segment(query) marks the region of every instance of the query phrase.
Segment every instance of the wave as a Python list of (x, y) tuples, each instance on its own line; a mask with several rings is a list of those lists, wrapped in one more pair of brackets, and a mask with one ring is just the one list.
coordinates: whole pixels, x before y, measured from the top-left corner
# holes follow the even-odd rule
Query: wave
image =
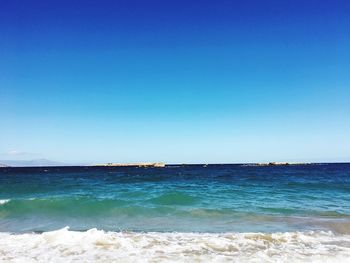
[(171, 261), (180, 262), (229, 262), (235, 261), (242, 262), (350, 262), (350, 235), (338, 235), (324, 231), (264, 233), (223, 233), (219, 234), (205, 233), (164, 233), (106, 232), (101, 230), (93, 229), (84, 232), (70, 231), (68, 227), (58, 230), (49, 232), (20, 234), (0, 233), (0, 261), (11, 262), (71, 262), (75, 261), (90, 262), (167, 262)]
[(101, 219), (108, 217), (115, 218), (128, 216), (133, 217), (137, 216), (146, 217), (174, 217), (186, 219), (212, 219), (214, 218), (226, 220), (231, 219), (262, 219), (267, 222), (278, 220), (285, 217), (291, 218), (296, 217), (298, 221), (300, 218), (310, 218), (339, 219), (350, 220), (349, 214), (342, 213), (337, 211), (329, 211), (307, 210), (291, 208), (269, 207), (256, 207), (250, 211), (246, 210), (221, 207), (215, 207), (205, 208), (201, 206), (199, 198), (179, 192), (171, 192), (149, 199), (141, 200), (105, 199), (93, 198), (88, 196), (78, 197), (33, 198), (25, 199), (0, 199), (0, 218), (8, 218), (6, 219), (26, 217), (32, 215), (59, 218), (79, 217)]
[(3, 205), (9, 202), (11, 200), (9, 199), (0, 199), (0, 205)]
[(26, 199), (21, 199), (5, 200), (0, 208), (0, 212), (5, 212), (8, 216), (12, 215), (13, 216), (24, 215), (32, 213), (40, 214), (63, 215), (80, 215), (84, 216), (89, 215), (94, 215), (108, 212), (112, 210), (117, 207), (121, 207), (127, 204), (128, 202), (123, 200), (107, 199), (101, 200), (87, 197), (75, 198), (68, 197), (66, 198), (61, 198), (39, 199), (34, 198)]

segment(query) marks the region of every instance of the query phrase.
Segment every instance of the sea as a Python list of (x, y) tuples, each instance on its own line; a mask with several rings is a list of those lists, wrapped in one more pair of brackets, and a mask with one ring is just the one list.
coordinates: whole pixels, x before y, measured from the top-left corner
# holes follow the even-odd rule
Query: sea
[(178, 165), (168, 165), (162, 168), (143, 167), (56, 167), (0, 168), (0, 262), (339, 262), (350, 262), (350, 163), (322, 163), (314, 164), (279, 166), (259, 166), (246, 164)]

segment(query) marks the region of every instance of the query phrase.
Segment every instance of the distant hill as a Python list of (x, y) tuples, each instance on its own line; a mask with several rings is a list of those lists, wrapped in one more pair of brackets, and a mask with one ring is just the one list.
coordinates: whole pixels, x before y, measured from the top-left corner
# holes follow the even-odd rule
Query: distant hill
[(66, 164), (64, 163), (53, 161), (45, 159), (35, 159), (33, 160), (0, 160), (0, 167), (9, 167), (7, 166), (14, 167), (25, 167), (44, 166), (65, 166)]

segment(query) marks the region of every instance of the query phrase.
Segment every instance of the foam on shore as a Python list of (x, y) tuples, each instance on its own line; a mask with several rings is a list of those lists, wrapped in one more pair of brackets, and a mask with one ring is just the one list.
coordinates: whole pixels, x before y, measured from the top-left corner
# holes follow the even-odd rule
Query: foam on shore
[(337, 235), (330, 232), (321, 231), (273, 233), (223, 233), (219, 234), (207, 233), (146, 233), (124, 232), (106, 232), (101, 230), (93, 229), (84, 232), (70, 231), (67, 227), (56, 231), (45, 232), (41, 234), (32, 233), (20, 234), (0, 233), (0, 262), (7, 262), (134, 262), (194, 262), (226, 262), (230, 261), (245, 262), (350, 262), (350, 235)]

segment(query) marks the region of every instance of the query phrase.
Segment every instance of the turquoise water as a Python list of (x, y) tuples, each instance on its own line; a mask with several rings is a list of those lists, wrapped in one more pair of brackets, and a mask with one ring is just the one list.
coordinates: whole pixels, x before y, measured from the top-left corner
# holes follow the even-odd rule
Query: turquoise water
[(350, 164), (316, 164), (314, 165), (263, 167), (236, 165), (208, 165), (168, 166), (163, 168), (73, 167), (29, 168), (0, 168), (0, 232), (20, 233), (33, 231), (38, 232), (54, 230), (69, 226), (71, 230), (83, 231), (93, 228), (110, 231), (159, 232), (188, 232), (211, 233), (240, 232), (275, 232), (321, 230), (330, 230), (334, 232), (350, 233)]

